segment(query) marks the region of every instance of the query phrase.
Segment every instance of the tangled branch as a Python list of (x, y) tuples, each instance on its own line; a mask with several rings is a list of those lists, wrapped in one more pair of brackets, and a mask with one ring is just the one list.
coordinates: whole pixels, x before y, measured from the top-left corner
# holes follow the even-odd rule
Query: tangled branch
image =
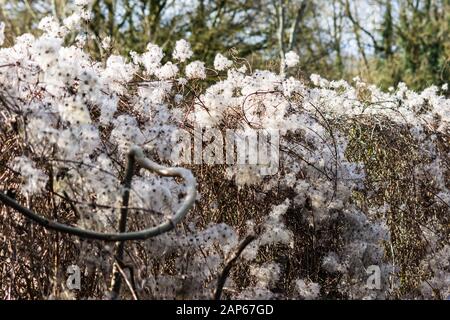
[[(118, 241), (120, 242), (134, 240), (143, 240), (160, 235), (171, 230), (184, 218), (188, 211), (193, 206), (196, 196), (196, 181), (190, 170), (184, 168), (170, 167), (165, 167), (156, 163), (145, 157), (141, 148), (134, 146), (129, 152), (129, 168), (134, 167), (135, 163), (148, 170), (153, 171), (162, 176), (179, 177), (183, 178), (187, 186), (187, 193), (184, 202), (173, 216), (169, 220), (154, 227), (134, 232), (103, 233), (71, 226), (48, 219), (19, 204), (19, 203), (2, 192), (0, 192), (0, 201), (17, 211), (27, 218), (33, 221), (47, 229), (63, 233), (77, 236), (81, 238), (108, 241)], [(131, 185), (132, 174), (129, 175), (129, 181)], [(129, 187), (125, 186), (125, 192), (129, 192)], [(127, 209), (125, 208), (121, 211), (126, 215)]]

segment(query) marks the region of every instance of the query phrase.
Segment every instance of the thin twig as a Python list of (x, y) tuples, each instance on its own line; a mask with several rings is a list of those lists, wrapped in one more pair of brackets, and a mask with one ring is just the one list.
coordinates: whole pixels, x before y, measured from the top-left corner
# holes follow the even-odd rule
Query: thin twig
[(214, 294), (214, 299), (216, 300), (220, 300), (224, 285), (228, 277), (232, 267), (233, 267), (236, 261), (239, 257), (243, 251), (252, 241), (256, 239), (256, 235), (252, 234), (250, 234), (242, 241), (237, 250), (231, 258), (227, 261), (225, 266), (223, 270), (218, 279), (217, 286), (216, 290)]
[(120, 264), (117, 260), (114, 264), (121, 275), (124, 279), (134, 299), (135, 300), (139, 300), (139, 299), (132, 285), (128, 279), (125, 273), (120, 265)]
[[(120, 211), (119, 232), (122, 233), (126, 232), (126, 226), (128, 211), (129, 199), (132, 180), (136, 165), (136, 160), (134, 154), (130, 152), (128, 155), (127, 165), (124, 179), (122, 184), (124, 189), (123, 192), (122, 204), (122, 208)], [(113, 275), (111, 287), (111, 299), (115, 300), (119, 297), (120, 293), (121, 283), (121, 279), (120, 270), (116, 267), (118, 267), (118, 263), (113, 264)], [(118, 261), (122, 261), (125, 246), (125, 242), (118, 242), (115, 254), (115, 259)]]

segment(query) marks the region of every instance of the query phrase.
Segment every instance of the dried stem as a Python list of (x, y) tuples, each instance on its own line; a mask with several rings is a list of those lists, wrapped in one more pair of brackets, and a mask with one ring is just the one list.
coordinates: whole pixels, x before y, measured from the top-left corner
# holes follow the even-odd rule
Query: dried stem
[(256, 235), (252, 234), (250, 235), (249, 235), (242, 241), (237, 250), (229, 260), (227, 261), (225, 266), (223, 270), (218, 279), (217, 286), (216, 290), (214, 294), (214, 299), (216, 300), (220, 300), (224, 285), (228, 277), (232, 267), (233, 267), (236, 261), (239, 257), (243, 251), (252, 241), (256, 239)]

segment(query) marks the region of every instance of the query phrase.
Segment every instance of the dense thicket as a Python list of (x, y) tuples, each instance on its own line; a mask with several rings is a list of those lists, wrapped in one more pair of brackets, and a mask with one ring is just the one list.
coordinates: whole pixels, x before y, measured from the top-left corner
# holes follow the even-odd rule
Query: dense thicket
[[(254, 298), (275, 299), (359, 298), (374, 299), (409, 298), (446, 299), (450, 293), (450, 178), (450, 103), (447, 84), (414, 91), (402, 82), (386, 91), (359, 79), (332, 81), (313, 73), (308, 79), (293, 77), (302, 57), (283, 44), (277, 71), (254, 69), (251, 63), (228, 52), (216, 52), (211, 62), (199, 60), (195, 52), (196, 45), (180, 38), (168, 49), (149, 41), (142, 49), (122, 56), (110, 48), (122, 37), (103, 38), (100, 53), (92, 52), (89, 1), (79, 0), (68, 17), (59, 22), (58, 15), (45, 17), (37, 26), (36, 36), (26, 33), (14, 38), (0, 26), (0, 188), (0, 289), (0, 298), (169, 298)], [(145, 240), (116, 243), (73, 236), (36, 225), (4, 199), (10, 199), (48, 219), (102, 233), (123, 231), (122, 212), (127, 207), (127, 231), (137, 231), (167, 222), (176, 229)], [(126, 169), (131, 150), (143, 150), (146, 157), (168, 166), (181, 166), (191, 170), (197, 181), (195, 205), (178, 225), (173, 217), (190, 194), (188, 180), (164, 176), (164, 169), (151, 172), (141, 167)], [(230, 134), (235, 140), (260, 134), (270, 147), (260, 158), (260, 145), (249, 144), (243, 162), (228, 163), (219, 155), (239, 156), (240, 148), (228, 150), (225, 143)], [(67, 267), (71, 265), (78, 265), (82, 272), (81, 291), (67, 289)], [(368, 278), (374, 267), (380, 271), (380, 286), (368, 286)], [(200, 150), (195, 144), (200, 134)], [(230, 275), (222, 272), (230, 266)]]

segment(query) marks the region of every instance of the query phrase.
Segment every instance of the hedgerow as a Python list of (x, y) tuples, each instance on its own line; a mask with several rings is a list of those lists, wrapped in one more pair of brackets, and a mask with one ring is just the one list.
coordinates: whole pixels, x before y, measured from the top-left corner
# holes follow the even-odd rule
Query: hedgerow
[[(213, 67), (190, 59), (193, 53), (187, 40), (178, 41), (172, 53), (150, 42), (145, 53), (130, 52), (128, 57), (111, 54), (96, 62), (84, 48), (89, 38), (82, 25), (90, 16), (82, 0), (74, 13), (61, 24), (49, 16), (40, 22), (41, 36), (25, 34), (16, 39), (14, 46), (0, 49), (0, 189), (3, 195), (0, 216), (0, 298), (38, 298), (241, 299), (310, 299), (333, 298), (380, 299), (411, 298), (443, 299), (450, 295), (449, 181), (450, 104), (445, 86), (414, 92), (402, 84), (385, 92), (356, 78), (353, 82), (327, 80), (313, 74), (309, 81), (290, 76), (299, 60), (295, 52), (286, 53), (287, 75), (252, 69), (248, 62), (218, 52)], [(101, 239), (78, 232), (75, 236), (58, 227), (35, 224), (23, 212), (26, 207), (34, 214), (75, 228), (103, 233), (125, 232), (123, 216), (126, 220), (126, 231), (136, 232), (166, 223), (172, 230), (149, 237), (114, 243), (119, 238)], [(261, 151), (249, 143), (244, 163), (221, 161), (227, 155), (234, 159), (240, 149), (226, 149), (226, 135), (251, 137), (255, 132), (271, 143), (267, 156), (272, 161), (252, 163), (249, 159)], [(82, 289), (72, 292), (66, 285), (66, 267), (77, 264), (82, 270)], [(181, 178), (162, 176), (168, 169), (145, 170), (149, 158), (165, 167), (183, 167)], [(380, 288), (372, 288), (366, 283), (372, 266), (380, 268)], [(197, 194), (191, 210), (183, 210), (193, 185)], [(173, 215), (180, 210), (187, 215), (179, 221)], [(197, 182), (189, 181), (191, 171)], [(0, 27), (0, 45), (4, 36)], [(111, 46), (109, 38), (102, 45)]]

